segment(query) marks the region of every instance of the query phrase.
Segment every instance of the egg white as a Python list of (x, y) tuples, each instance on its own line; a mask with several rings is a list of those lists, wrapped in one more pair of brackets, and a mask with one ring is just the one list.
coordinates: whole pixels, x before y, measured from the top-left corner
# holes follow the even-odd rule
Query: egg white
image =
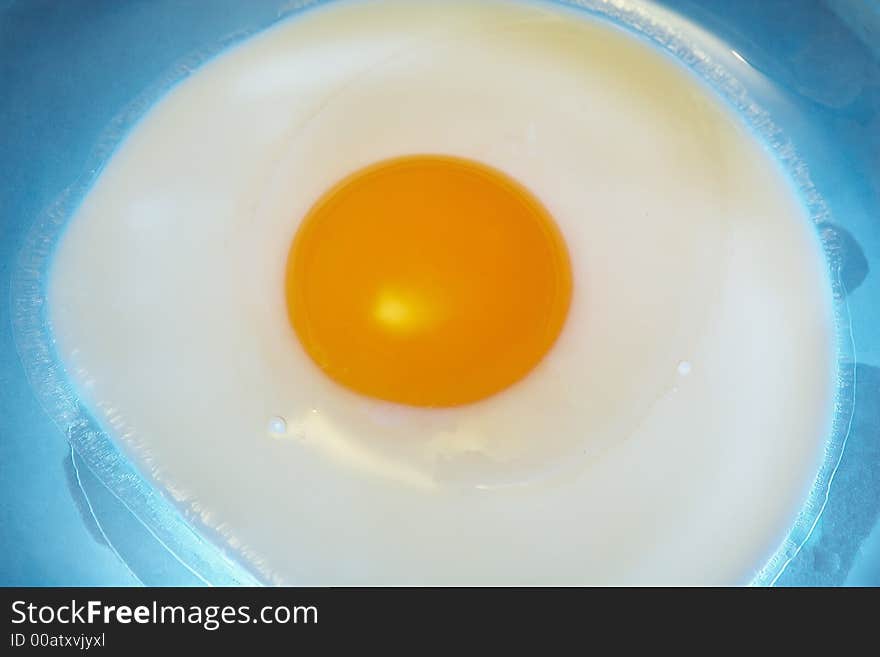
[[(334, 3), (286, 22), (220, 56), (179, 85), (149, 112), (114, 156), (72, 221), (57, 250), (50, 288), (50, 313), (59, 351), (84, 400), (140, 465), (270, 581), (293, 583), (697, 583), (742, 581), (774, 545), (804, 498), (828, 427), (832, 359), (829, 289), (815, 237), (783, 174), (734, 117), (679, 66), (621, 31), (549, 4), (375, 1)], [(307, 209), (328, 187), (350, 172), (384, 158), (413, 153), (445, 153), (469, 157), (499, 168), (526, 185), (553, 214), (568, 244), (574, 272), (574, 298), (565, 330), (549, 356), (521, 383), (485, 401), (455, 409), (413, 409), (359, 397), (328, 380), (305, 355), (287, 321), (283, 281), (290, 241)]]

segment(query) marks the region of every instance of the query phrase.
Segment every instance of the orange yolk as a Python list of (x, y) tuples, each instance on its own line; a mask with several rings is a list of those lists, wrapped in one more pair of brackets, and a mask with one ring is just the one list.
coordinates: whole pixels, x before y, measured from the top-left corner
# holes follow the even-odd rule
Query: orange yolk
[(531, 371), (554, 344), (565, 322), (571, 298), (572, 280), (567, 248), (551, 216), (525, 188), (501, 172), (474, 161), (448, 156), (416, 155), (380, 162), (354, 173), (329, 190), (310, 210), (294, 238), (287, 265), (286, 294), (290, 323), (307, 353), (330, 378), (354, 391), (379, 399), (417, 406), (444, 407), (479, 401), (512, 385)]

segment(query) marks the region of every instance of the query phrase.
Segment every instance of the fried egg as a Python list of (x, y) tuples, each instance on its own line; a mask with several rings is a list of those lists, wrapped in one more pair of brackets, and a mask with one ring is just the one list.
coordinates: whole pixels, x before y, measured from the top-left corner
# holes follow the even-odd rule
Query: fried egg
[(818, 467), (829, 424), (833, 368), (831, 292), (815, 231), (783, 170), (730, 109), (683, 66), (617, 27), (549, 2), (333, 2), (282, 22), (218, 56), (168, 92), (131, 131), (78, 209), (58, 245), (49, 283), (49, 309), (57, 350), (82, 400), (119, 445), (197, 526), (272, 584), (564, 584), (735, 583), (747, 581), (791, 525)]

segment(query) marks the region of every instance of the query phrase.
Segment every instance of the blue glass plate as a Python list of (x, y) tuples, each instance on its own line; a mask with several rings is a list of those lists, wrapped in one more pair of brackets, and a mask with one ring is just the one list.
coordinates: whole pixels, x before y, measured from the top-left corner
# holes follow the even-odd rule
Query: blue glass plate
[[(147, 4), (112, 0), (0, 0), (0, 287), (11, 292), (0, 300), (0, 555), (0, 585), (157, 585), (256, 584), (254, 576), (200, 532), (122, 456), (102, 429), (77, 402), (56, 359), (45, 320), (45, 275), (57, 236), (124, 135), (162, 94), (223, 48), (315, 4), (277, 0), (155, 0)], [(826, 444), (825, 460), (800, 516), (767, 564), (756, 564), (753, 583), (785, 585), (880, 585), (880, 279), (874, 271), (880, 264), (880, 3), (870, 0), (665, 0), (653, 6), (633, 0), (586, 0), (563, 3), (621, 25), (679, 60), (712, 86), (777, 156), (798, 188), (825, 247), (834, 294), (838, 341), (838, 376), (834, 423)]]

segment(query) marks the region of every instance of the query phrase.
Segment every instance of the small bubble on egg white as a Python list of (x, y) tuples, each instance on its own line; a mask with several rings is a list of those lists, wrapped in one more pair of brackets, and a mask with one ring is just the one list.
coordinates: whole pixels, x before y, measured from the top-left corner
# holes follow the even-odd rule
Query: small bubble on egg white
[(690, 362), (686, 361), (681, 361), (677, 368), (678, 374), (682, 376), (687, 376), (691, 372), (692, 366)]
[(274, 437), (281, 437), (285, 435), (287, 431), (287, 422), (283, 417), (275, 416), (268, 421), (268, 432)]

